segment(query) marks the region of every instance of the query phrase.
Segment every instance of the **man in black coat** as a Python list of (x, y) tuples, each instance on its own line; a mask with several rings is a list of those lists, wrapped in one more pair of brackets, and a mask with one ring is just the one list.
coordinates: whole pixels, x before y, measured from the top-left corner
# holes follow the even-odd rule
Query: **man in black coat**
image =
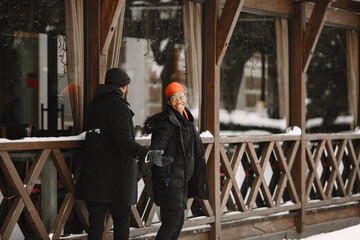
[[(104, 222), (106, 213), (109, 208), (114, 224), (114, 239), (129, 239), (130, 208), (132, 204), (135, 204), (137, 199), (137, 170), (141, 175), (150, 168), (151, 163), (157, 164), (154, 159), (162, 161), (161, 151), (151, 151), (147, 148), (140, 145), (135, 142), (133, 123), (132, 118), (134, 114), (129, 107), (126, 97), (128, 93), (130, 79), (124, 71), (118, 68), (114, 68), (107, 71), (105, 79), (105, 84), (99, 85), (95, 91), (93, 100), (87, 109), (85, 127), (86, 132), (84, 160), (80, 177), (77, 187), (77, 198), (85, 201), (89, 214), (89, 228), (88, 239), (102, 239), (102, 235), (104, 230)], [(139, 159), (138, 166), (135, 159)]]

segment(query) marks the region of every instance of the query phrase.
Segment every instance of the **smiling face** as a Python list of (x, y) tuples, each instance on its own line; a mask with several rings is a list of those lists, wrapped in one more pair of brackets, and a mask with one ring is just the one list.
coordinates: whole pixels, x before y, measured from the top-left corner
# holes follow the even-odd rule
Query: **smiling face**
[(183, 92), (177, 91), (176, 91), (168, 98), (168, 102), (167, 102), (173, 109), (177, 111), (181, 114), (183, 114), (186, 104), (186, 100), (187, 100), (186, 96)]

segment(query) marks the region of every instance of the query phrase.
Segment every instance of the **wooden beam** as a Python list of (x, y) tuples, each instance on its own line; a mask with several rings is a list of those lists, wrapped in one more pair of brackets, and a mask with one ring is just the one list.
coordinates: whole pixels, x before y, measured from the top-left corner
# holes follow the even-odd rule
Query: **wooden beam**
[(101, 27), (100, 31), (101, 33), (101, 43), (100, 41), (101, 53), (103, 55), (107, 55), (108, 49), (116, 27), (118, 22), (118, 19), (120, 15), (121, 11), (125, 5), (125, 0), (120, 0), (116, 1), (110, 0), (104, 0), (101, 4), (101, 17), (100, 15)]
[(218, 24), (217, 29), (217, 65), (220, 65), (224, 56), (231, 37), (239, 16), (242, 8), (244, 4), (245, 0), (227, 0), (222, 11)]
[[(334, 2), (331, 6), (331, 7), (325, 17), (325, 22), (326, 24), (330, 24), (342, 27), (347, 27), (352, 28), (358, 30), (360, 27), (360, 15), (352, 12), (340, 10), (333, 7)], [(312, 11), (313, 13), (314, 4), (312, 3), (306, 3), (305, 6), (306, 18), (310, 18)]]
[[(332, 5), (333, 8), (340, 9), (356, 13), (360, 13), (360, 2), (358, 2), (347, 0), (338, 0), (336, 1), (331, 1), (333, 2)], [(310, 2), (315, 2), (314, 0)]]
[[(326, 23), (339, 25), (348, 27), (356, 29), (360, 28), (360, 16), (358, 13), (358, 9), (360, 4), (353, 1), (351, 3), (345, 4), (342, 2), (350, 2), (348, 1), (337, 1), (332, 3), (331, 8), (325, 19)], [(294, 15), (295, 9), (295, 2), (287, 0), (253, 0), (249, 1), (245, 1), (243, 8), (243, 12), (245, 10), (256, 13), (262, 13), (266, 12), (270, 14), (279, 14), (287, 16), (291, 16)], [(314, 2), (305, 2), (306, 10), (306, 17), (310, 17), (310, 15), (314, 6)], [(355, 11), (351, 11), (348, 9), (355, 9)], [(225, 0), (221, 1), (225, 3)]]
[(305, 89), (305, 76), (302, 65), (302, 56), (303, 58), (302, 50), (305, 25), (305, 8), (304, 3), (298, 2), (295, 5), (295, 13), (293, 27), (293, 47), (292, 45), (293, 53), (293, 82), (291, 90), (291, 94), (293, 98), (293, 106), (292, 110), (293, 118), (293, 126), (299, 126), (302, 130), (301, 139), (299, 149), (296, 155), (293, 167), (297, 171), (293, 171), (293, 177), (297, 192), (301, 202), (301, 209), (297, 211), (296, 226), (298, 232), (303, 232), (305, 229), (305, 190), (305, 145), (306, 141), (304, 140), (305, 132)]
[(206, 91), (206, 129), (211, 132), (214, 137), (214, 144), (208, 160), (207, 166), (209, 186), (210, 196), (210, 204), (214, 212), (215, 221), (211, 224), (212, 226), (210, 234), (210, 239), (220, 239), (221, 235), (221, 219), (220, 204), (221, 204), (219, 191), (220, 187), (220, 128), (219, 121), (220, 87), (220, 66), (217, 65), (216, 46), (217, 48), (217, 29), (219, 4), (219, 0), (209, 0), (206, 5), (206, 43), (205, 50), (207, 54), (206, 61), (206, 74), (205, 72), (206, 81), (205, 85)]
[(104, 83), (105, 76), (106, 72), (106, 57), (108, 50), (120, 13), (122, 9), (125, 5), (125, 0), (119, 0), (115, 1), (109, 0), (89, 0), (88, 4), (89, 8), (88, 26), (89, 50), (88, 54), (89, 56), (89, 82), (90, 98), (92, 99), (96, 88), (99, 84)]
[(100, 54), (100, 0), (89, 0), (88, 4), (89, 10), (88, 9), (89, 14), (88, 21), (88, 32), (89, 44), (88, 48), (89, 48), (88, 52), (89, 58), (89, 80), (90, 100), (92, 100), (96, 88), (99, 84), (99, 76)]
[(305, 33), (303, 45), (303, 72), (306, 72), (310, 62), (312, 55), (321, 32), (325, 21), (325, 17), (328, 12), (329, 9), (331, 4), (331, 1), (327, 0), (318, 0), (315, 4), (314, 8), (313, 10)]

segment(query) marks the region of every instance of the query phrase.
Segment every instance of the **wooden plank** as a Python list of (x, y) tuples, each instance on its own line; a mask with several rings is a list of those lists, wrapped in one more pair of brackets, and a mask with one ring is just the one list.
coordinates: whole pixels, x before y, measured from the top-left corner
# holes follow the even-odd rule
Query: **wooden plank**
[(293, 28), (292, 33), (293, 44), (292, 46), (293, 52), (292, 56), (293, 74), (291, 93), (292, 97), (293, 121), (292, 125), (300, 127), (303, 131), (302, 132), (300, 146), (296, 156), (293, 168), (298, 170), (293, 172), (293, 178), (302, 207), (298, 212), (296, 220), (296, 227), (298, 232), (303, 232), (305, 228), (305, 207), (304, 202), (306, 201), (305, 196), (305, 144), (304, 137), (306, 109), (305, 106), (305, 93), (306, 89), (305, 84), (305, 75), (302, 70), (302, 59), (303, 35), (305, 27), (305, 17), (304, 4), (300, 2), (295, 2), (295, 10), (294, 21), (292, 25)]
[(332, 7), (349, 11), (353, 11), (359, 13), (360, 13), (360, 2), (357, 1), (357, 2), (349, 0), (337, 0), (332, 3)]
[[(325, 17), (325, 24), (341, 26), (342, 27), (346, 27), (354, 29), (359, 29), (360, 27), (360, 16), (358, 13), (340, 10), (335, 7), (330, 7), (329, 11)], [(313, 10), (314, 6), (315, 5), (311, 3), (307, 3), (306, 5), (305, 3), (305, 9), (306, 15), (304, 16), (308, 19), (309, 19)], [(331, 5), (333, 6), (335, 2)]]
[(101, 3), (101, 7), (100, 20), (101, 24), (100, 33), (101, 34), (100, 39), (100, 43), (101, 55), (107, 55), (110, 44), (117, 25), (120, 14), (125, 5), (125, 0), (103, 0)]
[(360, 196), (352, 196), (350, 197), (336, 198), (319, 201), (310, 202), (306, 203), (306, 208), (309, 209), (316, 208), (320, 209), (321, 207), (333, 205), (347, 204), (353, 201), (358, 201), (360, 200)]
[(145, 220), (145, 226), (149, 227), (152, 223), (152, 221), (158, 207), (156, 205), (153, 201), (153, 200), (152, 198), (149, 204), (149, 208), (148, 206), (145, 216), (147, 217)]
[(295, 6), (293, 1), (283, 0), (253, 0), (249, 1), (245, 1), (244, 6), (244, 8), (261, 11), (264, 11), (289, 15), (293, 14), (295, 11)]
[(100, 35), (101, 24), (100, 21), (100, 0), (89, 0), (88, 3), (89, 8), (88, 11), (88, 41), (89, 47), (88, 45), (89, 77), (88, 81), (90, 94), (90, 100), (94, 99), (93, 98), (96, 87), (99, 85), (100, 79)]
[[(280, 0), (252, 0), (250, 1), (245, 1), (243, 8), (243, 10), (250, 11), (250, 12), (274, 15), (278, 15), (289, 16), (295, 15), (295, 9), (296, 1)], [(360, 17), (358, 13), (358, 7), (359, 3), (351, 2), (355, 3), (355, 7), (351, 5), (343, 8), (352, 8), (355, 12), (341, 10), (340, 7), (339, 1), (337, 1), (332, 3), (332, 6), (329, 11), (325, 19), (325, 24), (332, 24), (344, 26), (356, 29), (360, 29)], [(309, 19), (314, 7), (314, 3), (305, 3), (305, 15), (306, 19)], [(225, 0), (221, 1), (225, 3)]]
[(264, 171), (266, 167), (266, 165), (269, 159), (270, 153), (273, 147), (273, 142), (270, 142), (266, 147), (263, 153), (264, 155), (262, 156), (261, 163), (259, 160), (256, 154), (253, 144), (247, 144), (246, 148), (252, 167), (256, 174), (257, 175), (251, 187), (251, 192), (248, 199), (248, 209), (250, 210), (252, 209), (255, 202), (255, 200), (259, 191), (261, 186), (262, 192), (263, 194), (268, 207), (273, 207), (273, 203), (270, 191), (266, 183), (264, 175)]
[(282, 181), (279, 181), (278, 188), (279, 189), (277, 193), (277, 200), (275, 197), (275, 201), (278, 207), (280, 204), (280, 197), (282, 196), (286, 183), (288, 183), (288, 190), (294, 198), (294, 200), (297, 204), (300, 201), (296, 192), (296, 190), (295, 185), (292, 179), (292, 176), (290, 171), (292, 168), (293, 161), (287, 162), (285, 158), (285, 156), (279, 143), (275, 141), (275, 145), (274, 147), (277, 157), (280, 166), (282, 170), (282, 176), (284, 176), (284, 178), (282, 178)]
[(49, 239), (49, 237), (43, 223), (40, 218), (30, 198), (29, 194), (28, 189), (24, 188), (23, 183), (18, 174), (7, 152), (0, 151), (0, 157), (3, 161), (0, 161), (0, 165), (3, 172), (12, 188), (12, 189), (17, 197), (21, 197), (25, 205), (25, 210), (24, 212), (32, 229), (37, 237), (41, 239)]
[(271, 134), (273, 135), (255, 136), (238, 136), (234, 137), (228, 136), (221, 136), (220, 141), (220, 143), (224, 144), (227, 143), (240, 143), (244, 142), (249, 143), (255, 143), (255, 142), (259, 143), (263, 142), (280, 141), (278, 142), (285, 141), (293, 141), (300, 140), (301, 136), (300, 135), (282, 134)]
[(143, 224), (141, 218), (138, 211), (137, 212), (137, 208), (133, 205), (131, 207), (131, 212), (133, 215), (137, 225), (137, 228), (138, 226), (140, 228), (145, 226)]
[(199, 201), (201, 206), (202, 206), (203, 210), (206, 215), (212, 217), (210, 216), (214, 216), (214, 212), (210, 205), (209, 200), (205, 200), (199, 199), (197, 200)]
[(217, 65), (220, 65), (222, 61), (224, 56), (231, 37), (239, 16), (242, 8), (244, 4), (245, 0), (227, 0), (223, 8), (220, 18), (218, 22), (217, 31)]
[(221, 204), (219, 191), (220, 187), (220, 151), (219, 147), (220, 131), (219, 117), (220, 99), (220, 66), (216, 64), (217, 62), (216, 50), (217, 44), (217, 33), (218, 13), (220, 4), (220, 0), (209, 0), (206, 4), (206, 25), (205, 32), (206, 41), (205, 52), (207, 53), (205, 65), (206, 70), (205, 75), (206, 105), (205, 109), (206, 113), (205, 119), (206, 125), (206, 129), (214, 136), (214, 145), (207, 164), (208, 179), (210, 195), (210, 201), (211, 207), (215, 212), (215, 220), (212, 224), (212, 230), (210, 234), (210, 239), (219, 239), (221, 235), (221, 219), (220, 204)]
[(306, 194), (306, 198), (309, 196), (313, 181), (314, 181), (315, 187), (317, 191), (318, 197), (322, 200), (326, 199), (326, 197), (324, 193), (324, 190), (317, 172), (317, 167), (319, 163), (322, 152), (324, 148), (325, 147), (321, 145), (317, 147), (317, 151), (315, 155), (315, 159), (312, 158), (312, 154), (308, 146), (304, 147), (306, 148), (306, 159), (308, 164), (309, 172), (307, 179), (307, 188), (304, 190), (307, 190)]
[(77, 214), (81, 223), (84, 228), (84, 229), (87, 233), (89, 230), (88, 212), (86, 208), (85, 204), (83, 200), (75, 200), (75, 202), (74, 207)]
[(73, 177), (72, 179), (72, 174), (65, 161), (59, 149), (52, 149), (51, 154), (50, 153), (51, 158), (64, 185), (66, 191), (72, 193), (76, 192), (75, 191), (75, 185)]
[[(271, 134), (273, 135), (255, 136), (238, 136), (234, 137), (230, 136), (221, 136), (220, 141), (220, 143), (224, 144), (227, 143), (236, 143), (247, 142), (251, 143), (258, 142), (258, 143), (262, 142), (279, 141), (277, 142), (286, 141), (292, 141), (301, 140), (302, 136), (301, 135), (281, 134)], [(320, 134), (307, 134), (304, 136), (304, 140), (308, 141), (325, 140), (330, 139), (328, 140), (350, 139), (360, 139), (360, 135), (356, 134), (336, 133), (325, 134), (324, 133)], [(296, 95), (299, 95), (301, 91), (297, 90), (298, 94)], [(300, 122), (301, 118), (300, 120), (297, 120)], [(298, 97), (300, 96), (295, 96)]]
[(360, 211), (359, 205), (358, 204), (352, 205), (345, 204), (344, 206), (329, 207), (324, 207), (320, 209), (313, 209), (313, 211), (307, 211), (307, 215), (309, 216), (307, 223), (307, 224), (311, 225), (315, 224), (328, 222), (341, 219), (349, 219), (353, 217), (359, 217)]
[[(241, 194), (240, 189), (236, 181), (236, 180), (234, 172), (235, 169), (232, 169), (224, 149), (221, 145), (220, 152), (222, 161), (221, 162), (222, 166), (224, 166), (223, 170), (224, 170), (227, 176), (231, 182), (231, 184), (227, 185), (227, 188), (231, 188), (235, 199), (239, 208), (240, 209), (244, 211), (245, 211), (246, 207), (245, 206), (244, 201)], [(223, 201), (222, 204), (222, 213), (225, 205), (226, 205), (226, 201)], [(228, 190), (225, 191), (228, 192)]]
[(327, 197), (328, 198), (332, 197), (331, 196), (335, 181), (336, 178), (337, 180), (338, 188), (340, 192), (343, 196), (346, 196), (346, 193), (343, 181), (339, 169), (339, 160), (335, 157), (331, 142), (332, 141), (328, 140), (326, 142), (326, 147), (328, 155), (328, 157), (332, 166), (332, 168), (328, 181), (327, 187), (325, 192)]
[(52, 239), (59, 239), (69, 216), (74, 205), (75, 201), (74, 193), (67, 193), (64, 198), (62, 203), (59, 209), (59, 211), (56, 217), (53, 225), (51, 229), (50, 234), (52, 234)]
[(56, 141), (51, 141), (53, 140), (45, 141), (40, 141), (36, 138), (32, 138), (27, 141), (17, 140), (5, 142), (0, 143), (0, 151), (17, 151), (22, 150), (20, 151), (31, 150), (37, 150), (53, 148), (59, 148), (63, 149), (74, 148), (82, 148), (84, 145), (84, 141), (75, 140), (71, 141), (56, 140), (56, 138), (52, 139)]
[(256, 209), (256, 211), (238, 212), (231, 212), (231, 214), (225, 214), (221, 217), (222, 221), (222, 222), (231, 221), (249, 218), (253, 217), (269, 215), (270, 214), (279, 213), (287, 211), (292, 211), (296, 210), (301, 209), (301, 203), (297, 203), (299, 204), (287, 205), (283, 205), (278, 207), (266, 208)]
[(228, 199), (229, 199), (232, 186), (232, 182), (231, 179), (226, 179), (223, 183), (223, 188), (221, 192), (221, 199), (220, 212), (223, 213), (227, 203)]
[(352, 165), (352, 168), (350, 174), (348, 178), (347, 191), (348, 196), (352, 194), (352, 192), (356, 177), (357, 178), (359, 183), (360, 181), (360, 173), (359, 166), (360, 164), (358, 159), (355, 153), (354, 147), (352, 143), (352, 141), (347, 141), (347, 147), (349, 154), (350, 161)]
[(49, 149), (45, 149), (43, 150), (38, 152), (33, 163), (32, 164), (27, 175), (26, 175), (24, 179), (24, 183), (26, 184), (27, 188), (29, 188), (30, 192), (28, 193), (30, 193), (34, 186), (36, 181), (39, 177), (43, 168), (50, 153), (50, 151)]
[[(3, 239), (8, 239), (12, 232), (19, 217), (25, 206), (21, 198), (16, 198), (10, 208), (9, 213), (12, 213), (7, 215), (5, 220), (0, 230), (0, 233)], [(35, 184), (35, 182), (39, 177), (42, 169), (45, 163), (50, 152), (50, 150), (44, 150), (38, 152), (34, 161), (28, 173), (25, 177), (24, 182), (29, 195)]]
[(308, 25), (307, 25), (304, 37), (303, 46), (303, 60), (302, 71), (307, 73), (307, 69), (309, 65), (316, 45), (323, 27), (325, 21), (325, 17), (328, 12), (329, 8), (330, 8), (331, 2), (330, 0), (318, 0), (316, 2), (309, 21)]
[(10, 239), (11, 235), (20, 216), (25, 206), (25, 205), (21, 198), (17, 197), (12, 204), (4, 221), (0, 229), (1, 239)]

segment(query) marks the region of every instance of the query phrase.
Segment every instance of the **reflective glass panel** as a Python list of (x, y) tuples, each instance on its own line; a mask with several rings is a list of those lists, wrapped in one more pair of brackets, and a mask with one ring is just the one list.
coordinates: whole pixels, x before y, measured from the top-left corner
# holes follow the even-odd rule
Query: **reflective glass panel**
[(346, 30), (334, 27), (324, 26), (323, 30), (321, 33), (313, 55), (307, 72), (306, 93), (306, 131), (311, 133), (322, 132), (336, 132), (350, 130), (354, 117), (350, 115), (348, 101), (348, 90), (346, 48)]
[[(73, 124), (71, 110), (69, 102), (69, 97), (63, 89), (66, 88), (68, 82), (65, 68), (66, 64), (65, 53), (65, 12), (63, 0), (51, 1), (0, 1), (0, 8), (0, 125), (6, 129), (8, 138), (20, 138), (26, 136), (34, 136), (37, 131), (38, 135), (57, 135), (56, 131), (70, 129)], [(53, 130), (53, 133), (48, 132), (39, 133), (44, 130)]]
[[(287, 20), (273, 17), (241, 12), (225, 55), (221, 68), (221, 86), (220, 127), (222, 135), (228, 135), (245, 134), (252, 135), (277, 133), (284, 132), (286, 128), (286, 123), (288, 95), (286, 93), (288, 78), (288, 63), (288, 50), (287, 46), (288, 38), (288, 27)], [(277, 48), (277, 41), (286, 43), (281, 48)]]

